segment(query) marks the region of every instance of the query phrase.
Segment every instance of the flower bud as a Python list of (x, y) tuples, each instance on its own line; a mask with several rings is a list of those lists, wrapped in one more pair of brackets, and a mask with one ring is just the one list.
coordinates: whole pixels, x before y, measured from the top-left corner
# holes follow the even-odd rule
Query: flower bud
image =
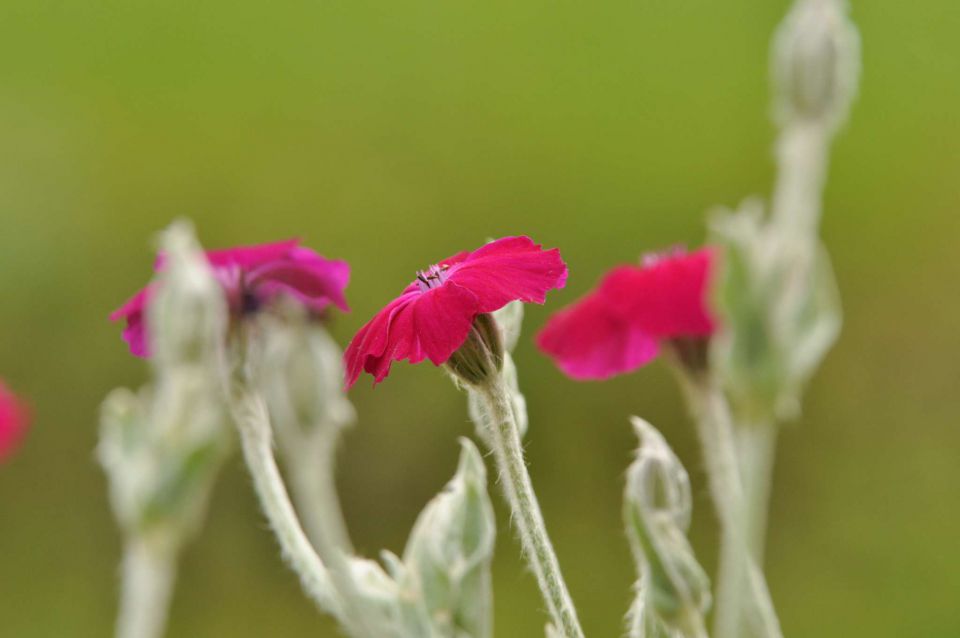
[(99, 457), (110, 481), (112, 503), (117, 518), (126, 533), (141, 540), (147, 535), (176, 549), (200, 524), (215, 477), (231, 446), (230, 430), (225, 425), (221, 361), (227, 318), (225, 298), (187, 222), (178, 222), (162, 234), (161, 243), (164, 265), (150, 291), (153, 298), (148, 308), (152, 339), (153, 383), (138, 394), (118, 389), (108, 396), (102, 407)]
[(445, 363), (446, 368), (454, 377), (468, 386), (476, 386), (481, 385), (500, 372), (503, 366), (504, 356), (504, 344), (501, 330), (492, 315), (484, 313), (476, 316), (466, 340)]
[(775, 113), (778, 121), (783, 125), (796, 121), (814, 121), (833, 127), (842, 123), (855, 96), (859, 67), (859, 37), (855, 27), (848, 18), (845, 0), (797, 0), (775, 35), (772, 56), (772, 74), (776, 90)]
[[(355, 421), (355, 410), (343, 391), (343, 354), (322, 323), (312, 318), (299, 305), (289, 304), (280, 307), (280, 315), (265, 315), (261, 318), (260, 331), (263, 342), (257, 363), (259, 383), (263, 390), (279, 436), (297, 440), (319, 428), (332, 428), (337, 431)], [(292, 438), (281, 432), (291, 431)]]
[(157, 276), (154, 300), (148, 306), (148, 318), (155, 362), (159, 366), (183, 363), (202, 363), (215, 359), (225, 339), (228, 317), (227, 306), (223, 292), (194, 236), (191, 224), (181, 220), (162, 233), (160, 244), (165, 266)]
[(147, 426), (141, 400), (137, 395), (125, 388), (118, 388), (110, 393), (101, 405), (101, 419), (100, 440), (97, 450), (98, 458), (108, 475), (111, 503), (117, 518), (122, 526), (129, 529), (135, 526), (139, 513), (138, 485), (142, 481), (134, 476), (146, 469), (145, 464), (139, 462)]
[(725, 212), (715, 215), (710, 227), (714, 240), (725, 248), (723, 265), (716, 287), (716, 302), (721, 314), (724, 328), (712, 344), (711, 357), (738, 410), (750, 421), (793, 418), (799, 413), (801, 390), (838, 337), (842, 323), (840, 300), (830, 261), (826, 251), (814, 237), (807, 253), (790, 252), (775, 241), (778, 229), (764, 222), (759, 204), (747, 202), (738, 213)]
[(172, 546), (179, 544), (197, 527), (203, 515), (213, 480), (229, 448), (229, 441), (219, 404), (210, 405), (201, 394), (193, 394), (191, 388), (196, 386), (198, 379), (184, 379), (184, 385), (171, 386), (162, 383), (158, 390), (147, 390), (138, 395), (126, 389), (113, 390), (101, 407), (101, 432), (98, 457), (109, 478), (111, 501), (118, 522), (128, 534), (162, 537)]
[(637, 614), (652, 614), (656, 617), (642, 622), (659, 621), (684, 635), (696, 635), (711, 604), (709, 579), (697, 561), (686, 536), (691, 514), (691, 500), (689, 479), (685, 470), (656, 428), (635, 416), (632, 421), (641, 442), (636, 458), (628, 471), (624, 502), (624, 516), (628, 534), (640, 577), (637, 600), (634, 605), (631, 622), (637, 624)]

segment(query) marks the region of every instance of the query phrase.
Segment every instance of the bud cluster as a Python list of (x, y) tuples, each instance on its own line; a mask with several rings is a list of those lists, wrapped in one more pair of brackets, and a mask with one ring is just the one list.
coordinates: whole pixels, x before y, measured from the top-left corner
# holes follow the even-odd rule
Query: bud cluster
[(155, 382), (137, 394), (124, 389), (114, 390), (103, 403), (99, 458), (108, 475), (114, 512), (127, 534), (176, 550), (201, 521), (213, 480), (232, 443), (225, 421), (220, 382), (220, 351), (227, 321), (226, 310), (219, 286), (208, 267), (188, 225), (176, 224), (163, 235), (162, 246), (166, 265), (155, 284), (149, 318)]
[(739, 410), (751, 420), (789, 419), (798, 415), (802, 389), (839, 336), (843, 318), (839, 295), (828, 254), (816, 237), (786, 241), (780, 227), (764, 220), (760, 203), (750, 199), (737, 212), (721, 211), (714, 216), (711, 226), (713, 241), (725, 248), (722, 272), (716, 286), (716, 302), (724, 318), (724, 329), (713, 342), (711, 357)]

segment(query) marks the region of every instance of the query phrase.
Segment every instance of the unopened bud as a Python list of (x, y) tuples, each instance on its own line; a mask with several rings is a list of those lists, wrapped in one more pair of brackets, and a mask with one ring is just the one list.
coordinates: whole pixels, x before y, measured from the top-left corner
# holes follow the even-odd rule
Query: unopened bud
[(356, 413), (343, 392), (343, 354), (322, 323), (311, 317), (301, 307), (291, 304), (282, 308), (280, 316), (263, 314), (261, 328), (263, 343), (258, 364), (258, 376), (277, 429), (292, 429), (302, 436), (318, 428), (341, 428), (353, 422)]
[(161, 235), (161, 247), (165, 266), (157, 276), (155, 297), (149, 306), (149, 323), (151, 331), (153, 356), (158, 366), (182, 363), (199, 363), (212, 361), (224, 341), (227, 323), (226, 301), (221, 287), (208, 264), (205, 256), (195, 238), (191, 224), (182, 220), (174, 224)]
[(138, 495), (140, 482), (132, 475), (145, 469), (139, 452), (142, 448), (147, 426), (141, 400), (137, 395), (125, 388), (117, 388), (110, 393), (101, 405), (101, 418), (100, 439), (97, 449), (98, 460), (108, 475), (111, 505), (119, 522), (128, 530), (136, 525), (140, 510)]
[(491, 314), (479, 314), (475, 318), (467, 338), (448, 360), (445, 365), (448, 371), (456, 378), (469, 386), (482, 385), (499, 373), (503, 366), (504, 354), (504, 345), (501, 330)]
[(772, 73), (776, 89), (775, 114), (781, 125), (796, 121), (819, 121), (831, 127), (842, 123), (855, 96), (860, 65), (858, 32), (848, 17), (845, 0), (797, 0), (775, 35), (772, 54)]
[(803, 388), (838, 337), (842, 323), (842, 312), (837, 286), (826, 250), (814, 239), (808, 261), (794, 259), (795, 254), (779, 249), (755, 202), (746, 202), (739, 212), (718, 212), (711, 221), (712, 241), (724, 247), (724, 265), (716, 285), (715, 301), (721, 315), (724, 328), (712, 344), (711, 360), (738, 411), (749, 421), (766, 421), (796, 418)]
[(689, 478), (681, 463), (656, 428), (635, 416), (632, 421), (642, 442), (636, 457), (628, 472), (624, 503), (625, 522), (641, 580), (638, 590), (638, 600), (634, 605), (634, 622), (638, 613), (653, 613), (659, 621), (685, 635), (695, 635), (711, 603), (709, 579), (697, 561), (686, 536), (691, 514), (691, 500)]

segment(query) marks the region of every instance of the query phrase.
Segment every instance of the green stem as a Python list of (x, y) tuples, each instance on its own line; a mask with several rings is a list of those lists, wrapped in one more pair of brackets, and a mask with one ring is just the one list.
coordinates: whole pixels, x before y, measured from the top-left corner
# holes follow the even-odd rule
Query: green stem
[(714, 638), (743, 638), (744, 611), (750, 611), (749, 618), (756, 627), (757, 634), (764, 638), (782, 638), (782, 633), (765, 579), (748, 545), (748, 508), (739, 466), (734, 427), (726, 399), (719, 387), (709, 379), (682, 374), (683, 385), (694, 413), (708, 474), (710, 491), (721, 525), (721, 545), (714, 627)]
[(153, 545), (139, 538), (132, 538), (127, 541), (124, 551), (122, 571), (122, 592), (116, 630), (116, 638), (159, 638), (164, 635), (170, 601), (176, 574), (175, 553), (163, 546)]
[(336, 486), (335, 471), (335, 461), (339, 431), (335, 428), (325, 428), (309, 438), (305, 437), (300, 441), (298, 450), (294, 445), (287, 445), (285, 450), (294, 498), (298, 510), (302, 515), (305, 528), (310, 539), (321, 555), (335, 548), (346, 554), (353, 554), (354, 550), (344, 518)]
[(240, 389), (235, 395), (232, 404), (240, 435), (244, 456), (263, 510), (290, 566), (299, 576), (305, 592), (324, 610), (340, 618), (340, 604), (331, 583), (329, 573), (304, 532), (291, 503), (273, 454), (271, 429), (265, 404), (259, 395)]
[(765, 548), (769, 502), (773, 476), (773, 470), (778, 430), (775, 425), (769, 423), (747, 424), (736, 429), (737, 444), (747, 509), (747, 526), (746, 530), (748, 545), (755, 560), (762, 567)]
[(584, 638), (570, 594), (560, 571), (559, 563), (546, 530), (544, 521), (525, 462), (517, 422), (509, 389), (500, 375), (496, 375), (492, 380), (478, 389), (485, 402), (490, 420), (484, 436), (493, 453), (500, 477), (500, 482), (518, 532), (524, 555), (535, 575), (554, 625), (564, 638)]

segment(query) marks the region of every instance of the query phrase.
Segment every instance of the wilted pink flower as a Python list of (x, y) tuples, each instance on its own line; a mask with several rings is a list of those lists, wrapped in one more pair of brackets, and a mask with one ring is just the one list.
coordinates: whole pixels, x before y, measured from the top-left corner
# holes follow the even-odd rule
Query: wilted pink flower
[(345, 352), (347, 386), (352, 386), (364, 370), (380, 382), (387, 376), (393, 361), (406, 360), (414, 364), (428, 359), (436, 365), (444, 364), (465, 342), (477, 317), (497, 310), (513, 301), (544, 303), (547, 291), (565, 285), (567, 269), (557, 249), (545, 250), (529, 238), (523, 236), (504, 238), (491, 242), (472, 252), (460, 253), (418, 273), (416, 280), (358, 331)]
[(16, 448), (22, 439), (29, 424), (29, 413), (27, 408), (0, 380), (0, 462), (6, 459)]
[(657, 356), (661, 341), (677, 342), (684, 339), (705, 340), (715, 331), (716, 323), (708, 307), (709, 285), (715, 254), (711, 248), (706, 248), (690, 253), (678, 251), (646, 258), (643, 265), (624, 265), (610, 271), (595, 290), (553, 316), (537, 337), (537, 344), (567, 374), (576, 379), (602, 379), (637, 369)]
[[(212, 251), (205, 253), (214, 273), (224, 289), (232, 316), (238, 317), (255, 312), (283, 294), (294, 298), (314, 312), (322, 312), (331, 303), (344, 310), (349, 310), (344, 295), (350, 272), (349, 265), (343, 261), (326, 259), (312, 250), (299, 246), (299, 240), (294, 239), (280, 242)], [(125, 319), (127, 323), (123, 336), (135, 356), (149, 356), (149, 351), (146, 332), (145, 313), (152, 295), (152, 286), (147, 286), (110, 315), (111, 320)], [(162, 270), (165, 261), (162, 254), (155, 264), (155, 270)]]

